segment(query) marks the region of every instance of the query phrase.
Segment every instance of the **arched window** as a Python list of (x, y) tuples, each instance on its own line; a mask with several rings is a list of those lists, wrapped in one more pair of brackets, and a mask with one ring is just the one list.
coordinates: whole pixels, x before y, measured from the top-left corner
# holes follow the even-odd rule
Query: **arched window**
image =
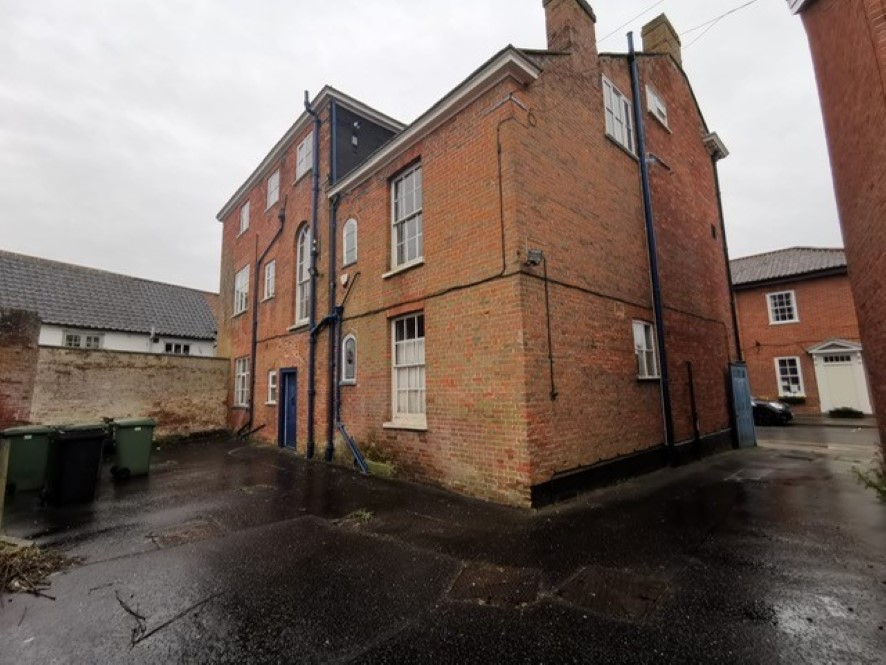
[(341, 367), (341, 382), (344, 384), (352, 384), (356, 383), (356, 339), (354, 335), (347, 335), (342, 342)]
[(309, 227), (305, 224), (298, 233), (296, 245), (297, 256), (296, 271), (296, 293), (295, 308), (296, 312), (295, 325), (301, 325), (309, 322), (310, 269), (310, 253), (311, 237)]
[(357, 219), (351, 218), (345, 224), (343, 230), (343, 266), (349, 265), (357, 261)]

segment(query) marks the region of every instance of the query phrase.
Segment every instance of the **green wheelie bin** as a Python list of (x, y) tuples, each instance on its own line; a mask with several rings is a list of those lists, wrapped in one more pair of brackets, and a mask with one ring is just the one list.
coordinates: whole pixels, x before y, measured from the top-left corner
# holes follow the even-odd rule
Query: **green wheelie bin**
[(118, 479), (123, 479), (133, 476), (148, 474), (153, 440), (153, 434), (156, 423), (152, 418), (134, 418), (114, 419), (113, 424), (115, 447), (115, 462), (111, 470), (113, 476)]
[(51, 428), (43, 426), (20, 426), (7, 429), (0, 432), (0, 438), (7, 440), (10, 447), (6, 485), (6, 489), (10, 494), (20, 491), (41, 490), (45, 483), (50, 436), (54, 432)]
[(45, 497), (52, 505), (59, 506), (94, 501), (101, 466), (103, 445), (107, 434), (107, 426), (103, 423), (89, 423), (85, 424), (59, 426), (50, 440)]

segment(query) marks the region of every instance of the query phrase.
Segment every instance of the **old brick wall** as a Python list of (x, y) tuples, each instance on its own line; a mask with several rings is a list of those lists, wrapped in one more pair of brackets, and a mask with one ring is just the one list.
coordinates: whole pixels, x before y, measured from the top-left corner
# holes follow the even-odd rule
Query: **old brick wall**
[[(886, 160), (886, 9), (882, 0), (818, 0), (803, 11), (802, 16), (813, 58), (828, 143), (838, 208), (866, 363), (875, 411), (880, 414), (886, 413), (886, 269), (886, 171), (882, 167)], [(886, 451), (886, 418), (880, 417), (881, 442)]]
[(39, 351), (30, 416), (31, 423), (50, 424), (97, 421), (104, 417), (148, 416), (157, 419), (157, 433), (161, 435), (177, 435), (225, 429), (228, 359), (41, 347)]
[[(799, 357), (807, 402), (792, 408), (799, 413), (820, 413), (820, 402), (813, 361), (807, 350), (815, 345), (834, 338), (859, 342), (859, 331), (848, 277), (844, 275), (781, 282), (776, 284), (736, 291), (736, 300), (743, 351), (747, 365), (752, 390), (756, 396), (775, 400), (779, 394), (774, 358), (794, 356)], [(770, 325), (767, 293), (794, 290), (799, 322)], [(866, 346), (863, 353), (866, 361), (869, 352)]]
[[(650, 282), (637, 158), (605, 135), (601, 75), (605, 74), (627, 98), (632, 96), (627, 59), (579, 51), (571, 57), (548, 56), (541, 79), (529, 89), (531, 117), (525, 127), (508, 129), (525, 152), (517, 167), (519, 231), (526, 247), (544, 249), (549, 277), (556, 399), (551, 400), (542, 266), (527, 269), (536, 279), (524, 281), (524, 325), (526, 332), (530, 441), (534, 484), (546, 481), (554, 474), (655, 446), (664, 440), (658, 381), (638, 381), (632, 334), (632, 320), (652, 321)], [(732, 332), (728, 281), (712, 162), (701, 140), (705, 129), (687, 81), (669, 56), (640, 56), (642, 98), (649, 150), (668, 166), (652, 166), (652, 186), (676, 439), (683, 442), (693, 435), (687, 364), (692, 362), (701, 435), (714, 434), (730, 427), (726, 378), (727, 363), (738, 356)], [(663, 129), (646, 111), (646, 83), (650, 81), (668, 106), (670, 129)]]
[(20, 310), (0, 309), (0, 429), (29, 423), (29, 415), (37, 364), (40, 321), (35, 313)]

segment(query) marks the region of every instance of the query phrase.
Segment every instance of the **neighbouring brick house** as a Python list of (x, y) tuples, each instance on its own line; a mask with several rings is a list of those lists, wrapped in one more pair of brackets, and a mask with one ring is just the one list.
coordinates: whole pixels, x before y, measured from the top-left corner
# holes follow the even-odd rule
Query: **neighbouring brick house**
[[(643, 29), (644, 51), (636, 56), (651, 186), (664, 319), (656, 327), (652, 292), (629, 55), (596, 52), (594, 11), (582, 0), (546, 0), (547, 50), (503, 49), (410, 125), (404, 126), (326, 87), (217, 215), (223, 224), (221, 352), (232, 357), (231, 426), (311, 455), (319, 444), (330, 458), (338, 441), (336, 410), (358, 443), (393, 461), (401, 474), (492, 500), (527, 506), (619, 462), (656, 463), (664, 457), (662, 444), (693, 442), (696, 453), (731, 440), (727, 367), (737, 356), (715, 162), (727, 151), (706, 125), (680, 62), (680, 40), (663, 15)], [(664, 326), (673, 432), (663, 422), (663, 395), (656, 330)], [(323, 204), (311, 207), (314, 190), (321, 189)]]
[[(787, 0), (793, 12), (800, 14), (808, 37), (817, 80), (829, 151), (837, 203), (853, 293), (856, 300), (861, 339), (864, 344), (870, 386), (875, 408), (881, 414), (886, 412), (886, 239), (886, 133), (886, 5), (880, 0)], [(881, 445), (886, 452), (886, 418), (879, 421)]]
[(752, 388), (758, 397), (771, 399), (782, 398), (795, 403), (794, 410), (801, 413), (819, 413), (842, 407), (850, 407), (868, 414), (872, 411), (855, 311), (843, 249), (795, 247), (736, 259), (731, 262), (731, 268), (741, 342)]

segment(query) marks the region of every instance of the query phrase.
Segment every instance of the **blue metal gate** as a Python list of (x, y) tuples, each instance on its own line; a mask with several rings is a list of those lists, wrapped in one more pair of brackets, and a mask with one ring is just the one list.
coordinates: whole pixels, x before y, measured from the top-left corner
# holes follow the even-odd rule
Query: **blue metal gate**
[(732, 363), (730, 368), (733, 414), (735, 425), (736, 442), (739, 448), (748, 448), (756, 445), (756, 435), (754, 423), (750, 389), (746, 365), (742, 363)]

